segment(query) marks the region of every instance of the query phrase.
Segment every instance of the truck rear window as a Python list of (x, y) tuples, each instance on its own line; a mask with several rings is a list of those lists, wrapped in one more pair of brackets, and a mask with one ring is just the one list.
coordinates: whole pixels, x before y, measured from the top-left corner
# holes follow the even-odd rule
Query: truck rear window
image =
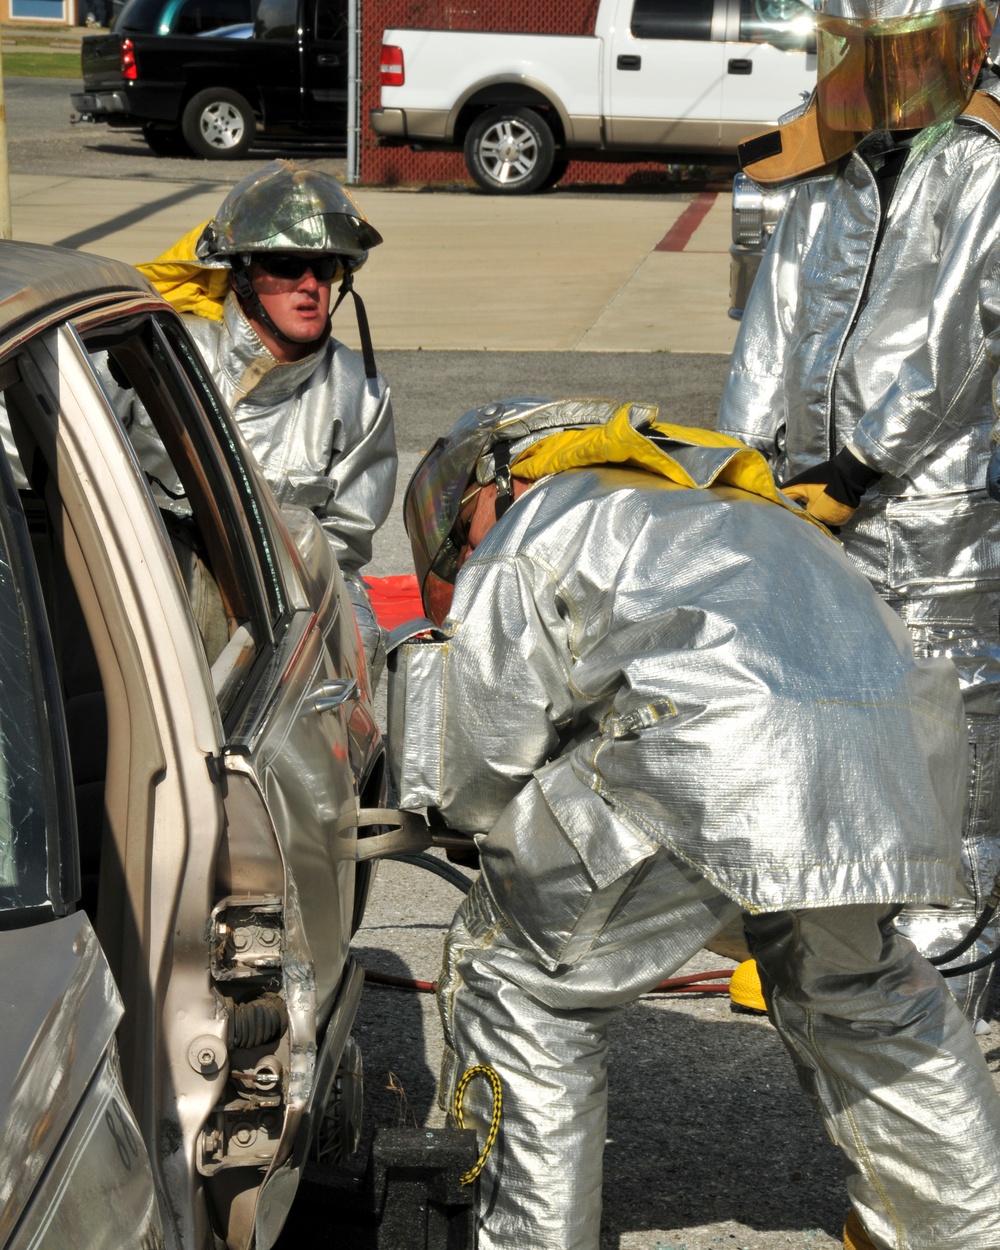
[(227, 26), (252, 22), (254, 17), (252, 0), (128, 0), (114, 25), (114, 31), (154, 34), (196, 35)]

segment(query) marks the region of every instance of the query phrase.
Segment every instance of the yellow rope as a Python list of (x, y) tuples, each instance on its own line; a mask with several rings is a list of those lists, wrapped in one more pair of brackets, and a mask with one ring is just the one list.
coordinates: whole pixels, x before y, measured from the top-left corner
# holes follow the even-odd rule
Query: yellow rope
[(454, 1118), (459, 1128), (465, 1128), (462, 1108), (465, 1091), (471, 1080), (478, 1075), (484, 1076), (489, 1082), (492, 1092), (492, 1111), (490, 1125), (483, 1148), (475, 1165), (459, 1179), (464, 1186), (473, 1183), (481, 1172), (496, 1141), (502, 1112), (502, 1088), (499, 1076), (493, 1068), (485, 1065), (478, 1065), (470, 1068), (463, 1074), (456, 1088), (454, 1102)]

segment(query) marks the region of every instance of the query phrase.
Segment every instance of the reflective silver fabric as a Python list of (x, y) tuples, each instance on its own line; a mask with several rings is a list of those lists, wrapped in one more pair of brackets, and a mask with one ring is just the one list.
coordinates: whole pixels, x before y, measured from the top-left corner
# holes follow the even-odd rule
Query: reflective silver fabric
[[(504, 1098), (500, 1135), (480, 1182), (480, 1250), (598, 1250), (602, 1157), (606, 1133), (608, 1025), (621, 1009), (681, 965), (739, 912), (685, 863), (661, 850), (609, 890), (589, 889), (572, 848), (543, 809), (533, 835), (562, 866), (589, 936), (571, 960), (552, 970), (540, 959), (524, 929), (537, 923), (521, 906), (519, 864), (512, 879), (514, 902), (499, 906), (483, 875), (462, 904), (449, 934), (438, 995), (446, 1039), (441, 1085), (441, 1106), (451, 1108), (457, 1078), (472, 1064), (491, 1064), (501, 1076)], [(773, 1019), (828, 1130), (849, 1163), (848, 1192), (876, 1244), (894, 1250), (994, 1250), (1000, 1243), (1000, 1103), (970, 1027), (935, 972), (892, 927), (880, 928), (885, 908), (857, 906), (744, 918), (768, 988)], [(464, 1099), (464, 1121), (484, 1138), (490, 1116), (489, 1088), (473, 1081)], [(480, 844), (487, 862), (492, 854), (492, 834)], [(553, 880), (556, 910), (567, 897)], [(656, 1092), (651, 1093), (650, 1114), (658, 1115)]]
[[(878, 134), (866, 137), (838, 174), (805, 179), (795, 187), (763, 261), (747, 305), (719, 415), (718, 427), (768, 454), (780, 481), (826, 459), (848, 443), (883, 476), (840, 534), (846, 552), (908, 624), (920, 654), (949, 656), (959, 670), (967, 712), (974, 718), (1000, 716), (1000, 508), (984, 492), (993, 408), (980, 312), (980, 283), (987, 256), (1000, 238), (1000, 136), (983, 122), (966, 117), (916, 136), (897, 183), (877, 250), (879, 208), (874, 174), (888, 138)], [(970, 773), (970, 812), (979, 825), (969, 831), (968, 883), (980, 906), (1000, 862), (1000, 810), (989, 798), (999, 792), (996, 751)], [(997, 96), (1000, 85), (991, 77), (986, 88)], [(973, 739), (982, 728), (969, 722)]]
[(817, 12), (827, 16), (853, 20), (879, 22), (917, 17), (969, 4), (971, 0), (953, 0), (949, 3), (944, 0), (820, 0), (813, 6)]
[[(493, 828), (502, 812), (516, 813), (536, 788), (601, 889), (665, 844), (749, 911), (838, 903), (915, 900), (948, 903), (962, 899), (957, 838), (964, 798), (964, 728), (954, 670), (944, 661), (914, 661), (906, 631), (823, 532), (784, 509), (732, 488), (686, 489), (638, 471), (606, 468), (562, 473), (535, 485), (495, 526), (459, 575), (444, 642), (402, 646), (389, 692), (389, 741), (402, 806), (436, 808), (455, 828), (482, 833)], [(558, 963), (562, 930), (546, 905), (544, 865), (539, 867), (537, 950)], [(691, 448), (690, 464), (717, 453)]]
[(384, 378), (366, 379), (362, 361), (352, 350), (330, 337), (318, 352), (294, 363), (280, 364), (264, 348), (232, 294), (227, 298), (221, 323), (191, 316), (184, 320), (279, 502), (305, 505), (318, 516), (348, 581), (370, 663), (380, 636), (358, 571), (371, 559), (373, 535), (389, 514), (395, 488), (397, 459), (390, 392)]
[[(876, 1235), (890, 1228), (894, 1250), (986, 1250), (1000, 1245), (1000, 1104), (971, 1032), (941, 980), (899, 935), (878, 925), (892, 899), (960, 900), (959, 842), (965, 772), (965, 722), (954, 668), (943, 660), (916, 660), (905, 629), (826, 534), (779, 507), (731, 487), (687, 489), (633, 469), (597, 467), (545, 478), (515, 503), (459, 572), (451, 615), (435, 641), (402, 643), (390, 681), (390, 752), (402, 807), (434, 807), (451, 826), (477, 833), (483, 871), (453, 922), (438, 992), (446, 1039), (441, 1104), (450, 1107), (457, 1075), (474, 1063), (491, 1064), (504, 1082), (504, 1115), (480, 1194), (481, 1250), (597, 1250), (602, 1148), (605, 1134), (607, 1025), (615, 1013), (676, 968), (744, 911), (763, 967), (777, 985), (775, 1019), (800, 1068), (812, 1070), (821, 1113), (852, 1167), (851, 1195)], [(474, 1083), (466, 1099), (466, 1119), (485, 1134), (489, 1096)], [(716, 455), (687, 448), (686, 464)]]

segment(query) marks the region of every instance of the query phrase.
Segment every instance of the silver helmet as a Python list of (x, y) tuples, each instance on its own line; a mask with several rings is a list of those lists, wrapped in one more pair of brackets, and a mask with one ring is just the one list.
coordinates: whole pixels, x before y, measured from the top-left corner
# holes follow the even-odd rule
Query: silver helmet
[(356, 270), (366, 260), (370, 249), (382, 242), (382, 236), (371, 226), (349, 193), (329, 174), (298, 166), (292, 162), (277, 160), (241, 180), (232, 188), (213, 219), (205, 227), (195, 248), (198, 259), (208, 267), (232, 267), (234, 257), (267, 251), (320, 253), (340, 257), (345, 270)]
[(823, 120), (830, 129), (860, 133), (876, 130), (909, 130), (951, 120), (968, 104), (987, 51), (997, 8), (995, 0), (817, 0), (817, 104)]

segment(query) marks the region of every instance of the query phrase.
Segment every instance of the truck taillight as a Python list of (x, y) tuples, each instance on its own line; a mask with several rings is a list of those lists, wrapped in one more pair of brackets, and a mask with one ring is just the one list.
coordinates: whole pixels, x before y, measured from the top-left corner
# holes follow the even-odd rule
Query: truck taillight
[(121, 73), (123, 78), (129, 80), (136, 80), (138, 76), (138, 69), (136, 61), (133, 42), (129, 39), (124, 39), (121, 46)]
[(382, 87), (392, 87), (404, 85), (405, 77), (403, 55), (403, 51), (401, 47), (383, 44), (381, 51), (380, 78)]

